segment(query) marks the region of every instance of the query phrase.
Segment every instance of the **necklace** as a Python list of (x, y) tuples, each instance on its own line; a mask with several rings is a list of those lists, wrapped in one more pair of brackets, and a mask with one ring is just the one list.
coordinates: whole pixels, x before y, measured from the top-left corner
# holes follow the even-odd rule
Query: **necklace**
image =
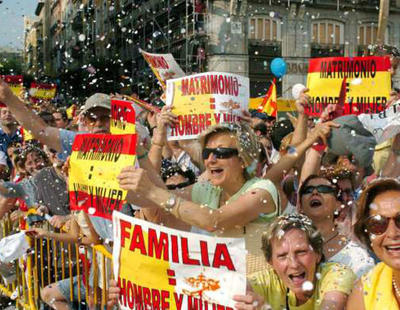
[(331, 241), (340, 234), (339, 233), (337, 230), (336, 232), (333, 236), (326, 240), (324, 240), (324, 242), (325, 244), (330, 242)]
[(400, 298), (400, 290), (396, 283), (395, 279), (393, 278), (392, 277), (392, 281), (395, 292), (398, 298), (399, 296)]

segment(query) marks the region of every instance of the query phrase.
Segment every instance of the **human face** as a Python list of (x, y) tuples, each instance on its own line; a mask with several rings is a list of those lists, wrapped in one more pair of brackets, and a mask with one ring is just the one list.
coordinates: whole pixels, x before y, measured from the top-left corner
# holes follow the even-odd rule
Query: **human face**
[(3, 125), (7, 126), (8, 125), (16, 124), (16, 122), (13, 116), (9, 110), (8, 108), (4, 107), (0, 109), (0, 120), (2, 124)]
[(34, 152), (31, 152), (26, 155), (25, 167), (24, 165), (24, 167), (26, 171), (29, 175), (33, 175), (35, 174), (41, 169), (45, 166), (43, 159)]
[[(207, 159), (204, 160), (206, 169), (210, 182), (215, 186), (220, 186), (223, 188), (229, 186), (243, 184), (244, 180), (243, 171), (244, 165), (241, 159), (237, 155), (224, 159), (219, 159), (212, 153), (210, 153)], [(208, 140), (205, 148), (230, 148), (237, 149), (237, 145), (236, 138), (231, 133), (217, 133), (212, 135)]]
[[(314, 221), (329, 218), (333, 220), (333, 216), (336, 209), (340, 206), (340, 202), (337, 200), (335, 192), (331, 193), (320, 193), (315, 189), (310, 193), (305, 193), (300, 197), (301, 201), (301, 209), (303, 213), (309, 217)], [(322, 185), (333, 187), (333, 186), (327, 179), (323, 178), (316, 178), (310, 180), (304, 187), (312, 186), (316, 187)]]
[[(371, 244), (374, 252), (378, 257), (381, 260), (394, 269), (400, 271), (400, 229), (395, 224), (393, 219), (390, 219), (387, 230), (382, 234), (370, 235)], [(370, 205), (369, 214), (370, 216), (379, 215), (387, 217), (395, 217), (400, 211), (400, 191), (396, 191), (390, 190), (377, 195)]]
[(86, 124), (89, 132), (92, 133), (96, 134), (105, 133), (109, 133), (110, 127), (110, 110), (105, 108), (97, 107), (92, 109), (91, 109), (86, 113), (85, 118)]
[(303, 291), (303, 285), (307, 280), (315, 285), (316, 278), (315, 274), (317, 266), (322, 256), (312, 249), (305, 232), (297, 228), (295, 228), (288, 231), (280, 238), (275, 237), (272, 241), (272, 254), (270, 263), (284, 284), (295, 294), (298, 301), (302, 301), (303, 303), (312, 295), (312, 291)]
[(55, 122), (55, 126), (58, 128), (64, 128), (68, 125), (67, 121), (63, 119), (62, 114), (58, 112), (54, 112), (56, 113), (53, 113), (54, 120)]

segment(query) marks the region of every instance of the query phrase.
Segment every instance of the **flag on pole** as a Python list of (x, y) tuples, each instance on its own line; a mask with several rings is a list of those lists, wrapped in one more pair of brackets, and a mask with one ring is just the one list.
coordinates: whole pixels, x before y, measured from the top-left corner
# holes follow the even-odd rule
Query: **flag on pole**
[(277, 100), (276, 83), (276, 79), (274, 78), (270, 87), (263, 101), (259, 107), (257, 108), (258, 112), (263, 112), (267, 114), (276, 118), (277, 116)]

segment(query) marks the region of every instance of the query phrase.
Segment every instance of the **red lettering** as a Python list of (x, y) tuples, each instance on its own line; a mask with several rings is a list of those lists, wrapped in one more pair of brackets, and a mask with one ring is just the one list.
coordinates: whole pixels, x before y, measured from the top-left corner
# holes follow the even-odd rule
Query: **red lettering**
[(182, 96), (184, 96), (188, 95), (188, 79), (183, 79), (181, 82), (181, 86)]
[(172, 260), (174, 263), (178, 263), (179, 261), (178, 247), (178, 243), (177, 236), (173, 235), (171, 235), (171, 245), (173, 250), (172, 251)]
[(178, 294), (174, 292), (174, 296), (175, 304), (177, 308), (177, 310), (180, 310), (182, 307), (183, 299), (183, 295), (179, 294), (178, 296)]
[(144, 301), (145, 309), (151, 308), (152, 303), (151, 300), (151, 294), (150, 289), (146, 287), (142, 287), (143, 293), (143, 297)]
[(208, 249), (207, 242), (205, 241), (200, 241), (200, 247), (201, 257), (202, 265), (205, 266), (210, 266), (209, 258), (208, 253)]
[(118, 278), (118, 286), (120, 289), (120, 303), (122, 303), (125, 307), (126, 305), (126, 294), (127, 296), (126, 287), (126, 280), (119, 277)]
[(121, 219), (120, 221), (121, 233), (121, 247), (125, 247), (125, 239), (130, 237), (129, 231), (128, 233), (126, 230), (126, 228), (131, 229), (131, 223), (128, 222)]
[(137, 247), (141, 252), (142, 255), (147, 255), (144, 241), (143, 234), (141, 226), (137, 225), (135, 225), (132, 235), (132, 237), (130, 247), (130, 251), (132, 251), (134, 252)]
[(182, 262), (183, 264), (192, 265), (200, 265), (200, 261), (189, 257), (188, 240), (188, 239), (183, 237), (181, 238), (182, 254)]
[(214, 113), (214, 117), (217, 125), (218, 124), (220, 123), (221, 114), (219, 113)]
[[(160, 309), (160, 294), (158, 290), (156, 289), (152, 289), (152, 309), (158, 309), (156, 310)], [(162, 309), (164, 309), (163, 307)]]
[(158, 259), (162, 258), (161, 257), (162, 252), (163, 254), (163, 259), (167, 262), (169, 258), (168, 247), (168, 235), (164, 232), (160, 232), (160, 236), (158, 239), (157, 234), (157, 232), (153, 229), (149, 228), (148, 233), (148, 240), (149, 238), (148, 247), (148, 256), (152, 257), (154, 256), (153, 251), (154, 248), (155, 252), (155, 257)]
[(217, 244), (215, 249), (214, 258), (213, 262), (212, 267), (216, 268), (220, 268), (220, 266), (225, 266), (228, 270), (235, 271), (236, 271), (231, 258), (227, 247), (226, 244)]
[(193, 95), (197, 92), (195, 92), (195, 87), (193, 78), (190, 78), (190, 81), (188, 93), (189, 95)]
[(170, 294), (169, 291), (162, 290), (161, 293), (161, 308), (162, 310), (165, 309), (169, 309), (169, 300), (168, 302)]

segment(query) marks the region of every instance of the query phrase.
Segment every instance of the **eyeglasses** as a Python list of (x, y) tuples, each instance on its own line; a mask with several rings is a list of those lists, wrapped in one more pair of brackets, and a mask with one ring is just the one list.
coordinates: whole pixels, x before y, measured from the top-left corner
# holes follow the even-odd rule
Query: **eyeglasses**
[(226, 159), (230, 158), (239, 154), (237, 149), (231, 148), (226, 148), (220, 147), (222, 148), (204, 148), (202, 152), (202, 157), (204, 160), (208, 159), (210, 154), (212, 153), (218, 159)]
[(376, 215), (368, 217), (365, 222), (365, 226), (368, 232), (369, 233), (377, 235), (383, 234), (387, 230), (389, 223), (390, 219), (393, 219), (395, 224), (398, 229), (400, 229), (400, 213), (393, 217), (387, 217), (380, 215)]
[(178, 184), (172, 184), (166, 185), (167, 189), (169, 190), (173, 190), (177, 189), (184, 188), (192, 184), (192, 182), (188, 181), (183, 182)]
[(334, 187), (326, 185), (318, 185), (316, 186), (309, 186), (305, 187), (303, 191), (302, 190), (302, 195), (309, 194), (310, 194), (316, 189), (318, 193), (328, 194), (333, 193), (336, 191)]
[(94, 123), (99, 120), (102, 122), (108, 121), (110, 118), (110, 114), (99, 114), (97, 115), (93, 113), (88, 113), (85, 115), (88, 120), (90, 123)]

